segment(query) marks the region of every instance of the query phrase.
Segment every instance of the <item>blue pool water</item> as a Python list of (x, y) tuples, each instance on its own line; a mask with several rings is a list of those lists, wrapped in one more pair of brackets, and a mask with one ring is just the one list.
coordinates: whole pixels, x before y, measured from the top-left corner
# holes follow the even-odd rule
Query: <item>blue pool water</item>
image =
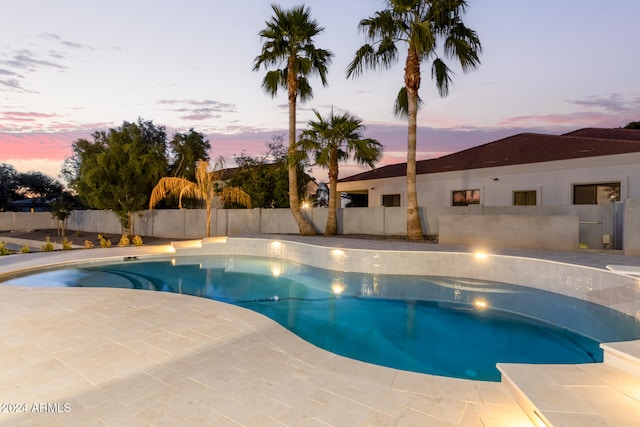
[(202, 258), (182, 257), (174, 261), (152, 262), (132, 261), (114, 264), (51, 271), (10, 280), (7, 284), (26, 286), (79, 286), (133, 288), (189, 294), (238, 305), (264, 314), (311, 343), (337, 354), (368, 362), (400, 369), (453, 377), (495, 381), (501, 379), (495, 363), (585, 363), (603, 361), (599, 342), (640, 339), (640, 324), (633, 318), (598, 305), (559, 295), (520, 286), (461, 278), (340, 273), (273, 259), (223, 256)]

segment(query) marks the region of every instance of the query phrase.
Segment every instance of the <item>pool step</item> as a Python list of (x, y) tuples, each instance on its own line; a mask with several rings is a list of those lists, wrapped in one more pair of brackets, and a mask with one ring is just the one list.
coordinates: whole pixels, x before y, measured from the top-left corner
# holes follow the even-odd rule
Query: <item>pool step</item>
[(529, 418), (538, 426), (617, 426), (637, 426), (640, 419), (640, 377), (606, 363), (573, 365), (540, 365), (498, 364), (498, 368), (502, 374), (502, 382), (516, 399)]
[(204, 252), (203, 249), (208, 247), (210, 248), (213, 246), (225, 243), (227, 239), (226, 236), (215, 236), (206, 238), (194, 240), (172, 242), (172, 245), (177, 255), (189, 256), (190, 255), (203, 255)]

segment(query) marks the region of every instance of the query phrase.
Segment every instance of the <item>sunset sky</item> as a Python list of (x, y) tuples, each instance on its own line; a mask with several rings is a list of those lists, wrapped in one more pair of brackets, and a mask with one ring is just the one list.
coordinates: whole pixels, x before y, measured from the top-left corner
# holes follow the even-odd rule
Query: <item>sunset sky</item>
[[(10, 163), (19, 171), (38, 170), (55, 177), (74, 140), (90, 137), (91, 133), (142, 118), (166, 127), (169, 135), (192, 128), (207, 135), (212, 145), (212, 156), (223, 155), (231, 165), (234, 154), (262, 152), (274, 135), (287, 133), (287, 94), (271, 98), (260, 89), (265, 71), (252, 72), (253, 61), (263, 44), (258, 34), (272, 14), (269, 0), (224, 1), (208, 0), (161, 1), (143, 0), (80, 2), (73, 0), (3, 0), (0, 34), (0, 163)], [(483, 48), (481, 68), (465, 75), (455, 66), (456, 75), (448, 98), (439, 98), (425, 66), (420, 94), (425, 103), (419, 115), (418, 159), (436, 157), (524, 131), (560, 133), (585, 127), (618, 127), (640, 119), (640, 57), (638, 53), (640, 0), (537, 0), (470, 0), (465, 23), (478, 32)], [(392, 116), (393, 101), (402, 84), (404, 50), (397, 67), (386, 71), (367, 71), (362, 77), (346, 80), (345, 69), (363, 40), (356, 24), (386, 6), (384, 0), (306, 0), (314, 16), (326, 30), (316, 41), (316, 46), (334, 51), (327, 88), (312, 79), (315, 99), (299, 106), (298, 129), (303, 129), (315, 108), (326, 115), (332, 106), (337, 112), (347, 111), (361, 118), (367, 127), (366, 136), (378, 139), (386, 149), (381, 165), (405, 160), (406, 122)], [(354, 167), (342, 167), (341, 177), (361, 171)], [(286, 9), (302, 2), (284, 0), (276, 2)], [(321, 178), (326, 174), (315, 169), (315, 175)]]

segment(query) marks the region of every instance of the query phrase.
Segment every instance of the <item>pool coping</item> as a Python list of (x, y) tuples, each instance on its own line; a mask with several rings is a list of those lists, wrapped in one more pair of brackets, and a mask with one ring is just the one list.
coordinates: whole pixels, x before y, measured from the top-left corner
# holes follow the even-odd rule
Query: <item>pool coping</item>
[[(298, 394), (305, 396), (301, 404), (349, 412), (355, 417), (352, 421), (384, 425), (411, 425), (409, 421), (447, 425), (474, 425), (480, 422), (486, 425), (531, 425), (518, 404), (500, 383), (488, 383), (409, 373), (367, 364), (333, 355), (310, 345), (272, 322), (267, 322), (259, 315), (236, 310), (214, 301), (197, 301), (193, 298), (173, 294), (160, 297), (148, 297), (162, 300), (161, 306), (179, 301), (189, 313), (194, 312), (196, 306), (205, 313), (214, 308), (220, 318), (237, 319), (259, 335), (267, 355), (275, 350), (286, 357), (287, 363), (276, 368), (288, 372), (292, 365), (296, 367), (291, 376), (301, 375), (307, 378)], [(82, 257), (89, 262), (117, 261), (127, 257), (151, 258), (171, 256), (174, 252), (174, 246), (115, 248), (19, 255), (0, 258), (0, 280), (18, 270), (32, 270), (44, 266), (72, 264)], [(338, 418), (309, 410), (310, 417), (304, 417), (299, 406), (281, 402), (286, 408), (281, 416), (272, 417), (259, 410), (258, 415), (266, 416), (275, 425), (296, 425), (300, 421), (341, 426)], [(25, 327), (43, 307), (36, 300), (31, 307), (26, 293), (0, 285), (4, 297), (3, 304), (17, 303), (27, 310), (17, 319), (3, 318), (3, 322), (16, 322)], [(355, 241), (351, 239), (327, 239), (324, 247), (348, 249), (353, 245), (359, 250), (382, 250), (379, 242)], [(121, 394), (105, 392), (99, 383), (94, 385), (104, 396), (107, 406), (117, 407), (122, 413), (144, 421), (149, 413), (132, 413), (131, 408), (122, 408)], [(215, 404), (213, 418), (248, 425), (252, 424), (247, 418)], [(95, 415), (92, 406), (79, 403), (86, 415), (94, 414), (96, 419), (108, 425), (123, 421), (122, 416), (115, 422), (105, 415)], [(15, 350), (14, 338), (5, 335), (0, 342), (0, 352), (5, 356)], [(75, 416), (70, 413), (53, 415), (60, 425), (74, 425)], [(115, 292), (92, 289), (91, 298), (99, 302), (101, 298), (109, 299)], [(393, 251), (408, 251), (406, 242), (386, 243), (383, 247)], [(79, 291), (76, 289), (54, 291), (56, 304), (64, 305), (61, 295)], [(302, 238), (287, 236), (260, 236), (260, 239), (297, 241)], [(371, 404), (372, 399), (383, 399), (391, 407), (381, 410), (380, 404)], [(442, 248), (457, 254), (456, 250), (471, 252), (469, 248)], [(36, 343), (44, 338), (39, 336), (21, 337)], [(45, 294), (47, 290), (31, 290), (28, 295)], [(37, 383), (33, 387), (43, 387), (44, 376), (39, 384), (36, 377), (29, 380)], [(158, 405), (150, 405), (157, 411), (165, 402), (159, 399)], [(7, 378), (0, 378), (0, 384), (8, 384), (12, 374)], [(39, 416), (32, 413), (23, 415), (27, 419)], [(164, 413), (163, 418), (177, 420), (170, 414)], [(28, 394), (33, 401), (38, 394), (32, 391)], [(18, 356), (18, 362), (28, 358), (23, 354)], [(252, 239), (257, 242), (255, 237), (248, 236), (235, 239)], [(186, 368), (185, 374), (191, 379), (192, 372)], [(189, 243), (174, 245), (185, 249)], [(197, 243), (193, 243), (189, 251), (197, 249)], [(179, 420), (190, 419), (181, 413)], [(346, 386), (350, 393), (339, 391)], [(324, 239), (314, 238), (314, 244)], [(621, 264), (616, 256), (614, 264)], [(629, 259), (633, 265), (639, 260)], [(263, 404), (265, 400), (253, 397)], [(52, 360), (60, 360), (61, 356), (56, 356)], [(18, 298), (12, 302), (6, 298)], [(242, 399), (234, 395), (232, 400)], [(589, 267), (601, 271), (600, 267)]]

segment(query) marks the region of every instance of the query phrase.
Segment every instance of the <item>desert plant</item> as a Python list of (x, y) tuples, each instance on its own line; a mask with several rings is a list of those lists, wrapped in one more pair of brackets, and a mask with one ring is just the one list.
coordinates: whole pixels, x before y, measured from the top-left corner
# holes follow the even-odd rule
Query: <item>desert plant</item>
[(208, 171), (209, 164), (207, 161), (199, 160), (196, 167), (196, 178), (195, 183), (184, 178), (176, 177), (163, 177), (154, 188), (150, 198), (149, 209), (151, 209), (161, 201), (170, 195), (174, 195), (179, 197), (179, 207), (182, 208), (182, 203), (183, 197), (190, 197), (204, 201), (207, 214), (206, 233), (206, 237), (210, 237), (210, 228), (212, 207), (217, 194), (223, 202), (232, 202), (251, 208), (251, 203), (249, 195), (240, 188), (223, 186), (219, 188), (218, 182), (222, 180), (222, 176), (224, 165), (224, 159), (218, 158), (214, 167), (214, 171)]
[(7, 255), (11, 254), (10, 253), (10, 251), (6, 246), (5, 242), (0, 242), (0, 256)]
[(132, 244), (135, 246), (141, 246), (143, 245), (143, 241), (141, 237), (142, 236), (137, 235), (135, 236), (134, 236), (132, 240)]
[(46, 242), (42, 245), (41, 249), (45, 252), (49, 252), (54, 251), (54, 244), (50, 241), (50, 237), (48, 235), (46, 238)]
[(30, 247), (28, 244), (25, 244), (25, 245), (21, 247), (20, 252), (24, 254), (29, 253), (31, 252)]
[(72, 242), (65, 237), (62, 241), (62, 249), (65, 250), (71, 250), (72, 248)]
[(94, 248), (94, 243), (90, 240), (86, 239), (88, 240), (84, 240), (84, 248), (86, 249), (90, 249)]
[(111, 247), (111, 241), (107, 238), (105, 238), (102, 234), (98, 234), (98, 238), (100, 242), (100, 247), (103, 248), (107, 248)]
[(129, 246), (131, 242), (129, 236), (126, 234), (122, 234), (122, 235), (117, 245), (121, 247), (127, 247)]

